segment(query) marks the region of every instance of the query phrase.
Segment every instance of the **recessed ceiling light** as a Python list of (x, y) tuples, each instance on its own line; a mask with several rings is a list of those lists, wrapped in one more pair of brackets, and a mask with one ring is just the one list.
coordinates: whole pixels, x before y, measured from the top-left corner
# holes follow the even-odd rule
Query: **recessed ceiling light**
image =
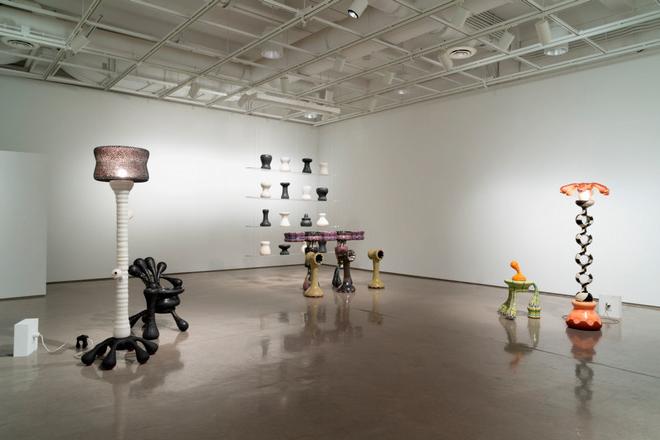
[(395, 92), (399, 95), (402, 96), (407, 94), (408, 92), (408, 90), (404, 88), (400, 89), (399, 89)]
[(466, 59), (470, 58), (475, 55), (477, 51), (474, 47), (468, 46), (459, 46), (461, 47), (456, 47), (448, 49), (449, 58), (454, 59)]
[(308, 120), (316, 120), (318, 119), (320, 115), (318, 113), (312, 112), (307, 112), (304, 114), (304, 118)]

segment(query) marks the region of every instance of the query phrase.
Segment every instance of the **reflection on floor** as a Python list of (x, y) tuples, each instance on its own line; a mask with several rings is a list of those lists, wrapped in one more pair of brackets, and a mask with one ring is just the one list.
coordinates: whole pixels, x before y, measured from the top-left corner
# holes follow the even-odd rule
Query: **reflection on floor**
[[(325, 298), (304, 298), (300, 289), (301, 268), (289, 267), (183, 275), (188, 291), (181, 307), (190, 323), (189, 331), (181, 334), (167, 317), (158, 318), (161, 335), (159, 352), (142, 367), (129, 356), (110, 372), (82, 366), (70, 350), (52, 356), (42, 351), (29, 358), (0, 357), (0, 439), (166, 439), (494, 439), (655, 439), (660, 429), (660, 319), (656, 310), (627, 307), (623, 323), (606, 325), (601, 334), (567, 330), (561, 318), (570, 309), (570, 299), (544, 295), (542, 320), (528, 319), (522, 307), (515, 322), (499, 318), (496, 311), (507, 290), (383, 274), (386, 290), (368, 291), (369, 272), (355, 271), (356, 294), (335, 294), (324, 284)], [(77, 334), (86, 333), (98, 341), (112, 332), (113, 285), (111, 280), (50, 285), (47, 297), (0, 302), (0, 353), (10, 353), (12, 324), (25, 317), (39, 317), (41, 329), (49, 344), (73, 343)], [(131, 312), (141, 309), (140, 285), (131, 279)], [(331, 271), (326, 267), (321, 280), (331, 280)]]

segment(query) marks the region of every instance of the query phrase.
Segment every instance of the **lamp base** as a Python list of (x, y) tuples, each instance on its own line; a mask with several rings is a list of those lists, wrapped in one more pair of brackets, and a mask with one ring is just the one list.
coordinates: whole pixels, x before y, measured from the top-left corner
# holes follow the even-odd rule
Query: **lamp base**
[[(158, 344), (137, 336), (129, 336), (121, 338), (111, 337), (103, 341), (87, 352), (81, 357), (81, 361), (88, 366), (92, 364), (97, 357), (105, 356), (99, 367), (104, 370), (109, 370), (115, 367), (116, 363), (116, 350), (135, 351), (137, 361), (141, 364), (147, 363), (151, 355), (155, 354), (158, 348)], [(110, 350), (106, 356), (106, 353), (109, 347)], [(143, 344), (144, 349), (138, 345)]]
[(597, 303), (596, 301), (587, 302), (572, 300), (573, 310), (568, 315), (566, 321), (567, 326), (574, 329), (590, 331), (596, 331), (600, 330), (602, 326), (602, 322), (600, 317), (595, 310)]

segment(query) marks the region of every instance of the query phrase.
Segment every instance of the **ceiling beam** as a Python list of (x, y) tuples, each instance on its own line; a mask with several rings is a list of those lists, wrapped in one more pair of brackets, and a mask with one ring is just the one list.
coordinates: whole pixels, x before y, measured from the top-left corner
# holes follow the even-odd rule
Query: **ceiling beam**
[(296, 16), (271, 31), (268, 32), (260, 38), (253, 41), (229, 54), (224, 58), (216, 62), (204, 69), (196, 75), (161, 94), (161, 97), (168, 96), (189, 84), (197, 78), (221, 67), (230, 62), (235, 58), (247, 52), (265, 42), (275, 37), (281, 33), (297, 25), (302, 22), (309, 20), (310, 18), (342, 0), (325, 0), (320, 3), (302, 10), (298, 12)]
[(99, 7), (103, 0), (94, 0), (87, 9), (78, 21), (67, 39), (65, 43), (65, 48), (60, 49), (55, 58), (47, 68), (43, 74), (43, 79), (47, 79), (57, 71), (60, 62), (63, 58), (66, 52), (66, 49), (70, 47), (71, 42), (78, 36), (83, 26), (94, 12)]
[(221, 0), (209, 0), (205, 5), (200, 8), (191, 16), (186, 20), (179, 24), (159, 41), (148, 51), (143, 55), (133, 64), (110, 81), (105, 86), (105, 90), (109, 90), (137, 68), (139, 64), (147, 59), (154, 54), (170, 40), (195, 22), (196, 20), (218, 4)]

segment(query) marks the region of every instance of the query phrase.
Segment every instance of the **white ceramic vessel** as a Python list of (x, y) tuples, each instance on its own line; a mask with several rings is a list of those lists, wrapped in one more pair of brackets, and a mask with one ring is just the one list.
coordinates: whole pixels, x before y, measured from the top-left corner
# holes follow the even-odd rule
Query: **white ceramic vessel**
[(304, 254), (305, 254), (305, 252), (307, 244), (303, 242), (302, 246), (301, 247), (301, 253)]
[(310, 200), (312, 199), (311, 192), (312, 188), (310, 187), (312, 186), (306, 185), (304, 187), (303, 185), (303, 190), (302, 199), (305, 200)]
[(261, 241), (260, 244), (260, 249), (259, 251), (260, 255), (264, 256), (271, 255), (270, 241)]
[(280, 226), (285, 227), (290, 227), (291, 225), (289, 219), (290, 212), (280, 212), (279, 214), (281, 217)]
[(319, 171), (320, 175), (328, 175), (329, 173), (328, 166), (328, 162), (320, 162), (319, 165)]
[(328, 226), (329, 224), (329, 222), (326, 217), (326, 213), (319, 213), (319, 218), (316, 223), (317, 226)]
[(280, 160), (281, 164), (280, 167), (280, 171), (285, 172), (289, 172), (291, 171), (290, 166), (291, 157), (281, 157)]
[(271, 189), (271, 184), (268, 182), (264, 181), (260, 183), (261, 188), (261, 192), (260, 197), (263, 198), (271, 198), (270, 187)]

